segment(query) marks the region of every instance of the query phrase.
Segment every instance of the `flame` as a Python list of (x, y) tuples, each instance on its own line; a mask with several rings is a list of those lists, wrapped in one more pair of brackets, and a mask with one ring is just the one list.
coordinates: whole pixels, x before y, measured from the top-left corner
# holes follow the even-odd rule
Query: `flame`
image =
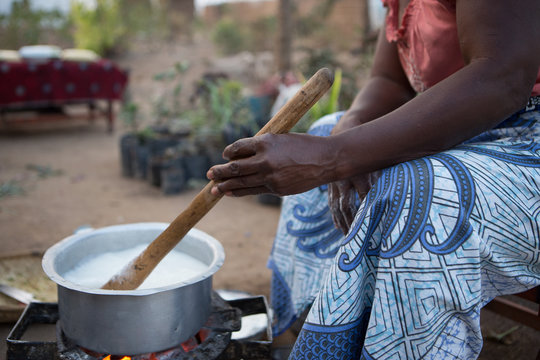
[[(120, 359), (121, 360), (131, 360), (131, 357), (127, 356), (125, 356)], [(101, 360), (111, 360), (111, 355), (109, 355), (104, 358)]]

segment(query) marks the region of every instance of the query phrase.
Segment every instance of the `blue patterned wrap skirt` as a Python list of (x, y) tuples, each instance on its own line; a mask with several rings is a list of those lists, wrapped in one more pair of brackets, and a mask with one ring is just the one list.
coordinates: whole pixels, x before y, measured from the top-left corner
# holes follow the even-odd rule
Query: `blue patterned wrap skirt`
[[(496, 296), (521, 292), (540, 285), (540, 107), (537, 97), (530, 100), (528, 106), (496, 127), (448, 151), (399, 164), (383, 170), (378, 180), (361, 203), (349, 233), (345, 236), (334, 227), (327, 201), (327, 186), (321, 186), (305, 193), (284, 197), (276, 238), (268, 264), (273, 271), (271, 299), (275, 315), (274, 334), (281, 334), (308, 308), (308, 314), (289, 359), (475, 359), (481, 351), (482, 343), (479, 317), (481, 308)], [(313, 135), (327, 136), (342, 114), (338, 113), (321, 118), (309, 131)]]

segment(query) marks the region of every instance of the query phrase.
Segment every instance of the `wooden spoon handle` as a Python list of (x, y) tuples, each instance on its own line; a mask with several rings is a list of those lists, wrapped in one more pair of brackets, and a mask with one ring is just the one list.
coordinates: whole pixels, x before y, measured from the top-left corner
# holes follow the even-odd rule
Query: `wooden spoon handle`
[[(192, 201), (188, 207), (173, 220), (170, 224), (142, 253), (123, 268), (121, 272), (112, 277), (102, 288), (114, 290), (132, 290), (137, 288), (146, 278), (162, 259), (172, 250), (198, 221), (221, 199), (223, 195), (214, 195), (210, 192), (215, 183), (211, 180)], [(331, 86), (333, 82), (333, 75), (328, 69), (323, 68), (310, 78), (306, 83), (278, 112), (255, 136), (270, 133), (280, 134), (288, 132), (302, 117), (324, 94)]]

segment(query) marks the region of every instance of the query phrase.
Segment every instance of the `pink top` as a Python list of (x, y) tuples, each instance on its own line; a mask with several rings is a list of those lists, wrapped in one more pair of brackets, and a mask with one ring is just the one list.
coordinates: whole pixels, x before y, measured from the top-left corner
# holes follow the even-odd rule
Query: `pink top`
[[(401, 64), (413, 88), (418, 92), (424, 91), (438, 82), (454, 73), (465, 65), (460, 49), (457, 32), (455, 0), (410, 0), (405, 10), (400, 24), (399, 19), (399, 0), (381, 0), (388, 9), (386, 35), (388, 41), (397, 41), (397, 45)], [(540, 68), (538, 74), (531, 96), (540, 95)]]

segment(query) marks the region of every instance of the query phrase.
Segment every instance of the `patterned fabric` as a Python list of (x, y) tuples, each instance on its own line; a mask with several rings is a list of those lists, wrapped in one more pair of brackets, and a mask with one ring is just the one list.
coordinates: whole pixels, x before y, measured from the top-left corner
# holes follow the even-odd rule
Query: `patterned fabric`
[[(482, 347), (479, 319), (480, 309), (496, 296), (521, 292), (540, 284), (540, 242), (538, 228), (540, 221), (540, 123), (540, 112), (537, 104), (528, 110), (518, 113), (497, 127), (449, 151), (386, 168), (359, 208), (349, 234), (341, 237), (332, 226), (325, 187), (285, 198), (276, 238), (269, 263), (279, 281), (273, 282), (272, 299), (276, 314), (275, 333), (282, 332), (307, 308), (312, 305), (290, 359), (475, 359)], [(327, 134), (339, 116), (330, 116), (316, 123), (312, 131)]]
[(109, 60), (102, 60), (91, 62), (65, 61), (58, 59), (38, 61), (0, 62), (0, 106), (18, 106), (44, 104), (43, 105), (75, 101), (100, 100), (121, 100), (128, 81), (128, 73)]
[[(276, 315), (274, 327), (274, 333), (278, 335), (287, 329), (297, 318), (313, 301), (321, 286), (321, 282), (334, 258), (343, 235), (340, 231), (334, 228), (327, 200), (327, 187), (323, 186), (295, 196), (287, 196), (283, 198), (280, 220), (271, 256), (268, 263), (268, 267), (273, 270), (271, 300)], [(327, 136), (343, 113), (338, 113), (321, 118), (309, 131), (310, 135)]]

